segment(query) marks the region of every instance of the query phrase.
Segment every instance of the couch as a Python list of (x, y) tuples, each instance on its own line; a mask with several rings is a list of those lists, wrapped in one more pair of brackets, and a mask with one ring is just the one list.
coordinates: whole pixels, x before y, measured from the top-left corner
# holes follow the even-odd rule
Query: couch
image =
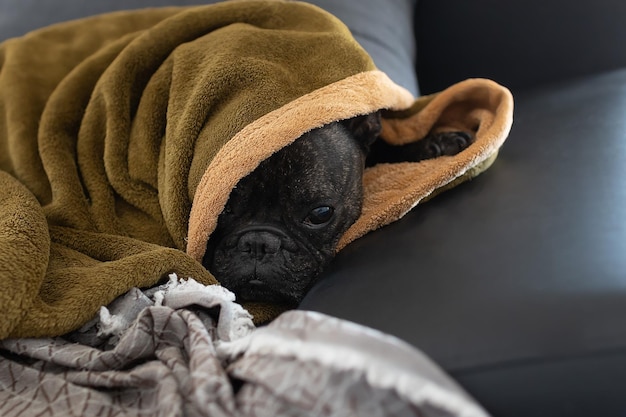
[[(300, 306), (366, 325), (404, 339), (430, 356), (494, 416), (618, 416), (626, 414), (626, 400), (622, 392), (626, 382), (626, 333), (622, 327), (626, 281), (626, 204), (626, 145), (620, 140), (626, 101), (626, 57), (619, 51), (626, 34), (621, 21), (626, 12), (626, 4), (612, 0), (578, 3), (556, 0), (521, 2), (419, 0), (365, 1), (312, 0), (344, 20), (381, 69), (413, 93), (429, 94), (469, 77), (489, 77), (512, 89), (516, 100), (514, 127), (494, 166), (480, 177), (420, 205), (398, 222), (361, 238), (343, 250)], [(47, 24), (112, 10), (172, 4), (202, 4), (196, 0), (136, 0), (97, 2), (70, 0), (11, 0), (0, 4), (0, 40)]]
[(314, 309), (372, 326), (403, 338), (429, 354), (495, 416), (626, 416), (626, 333), (622, 325), (626, 314), (626, 57), (622, 47), (626, 34), (622, 21), (626, 13), (626, 3), (606, 0), (596, 2), (536, 1), (463, 1), (419, 0), (416, 10), (417, 72), (421, 94), (433, 93), (467, 77), (489, 77), (511, 88), (516, 102), (513, 129), (494, 166), (475, 180), (419, 206), (399, 222), (368, 235), (340, 253), (334, 265), (300, 307)]

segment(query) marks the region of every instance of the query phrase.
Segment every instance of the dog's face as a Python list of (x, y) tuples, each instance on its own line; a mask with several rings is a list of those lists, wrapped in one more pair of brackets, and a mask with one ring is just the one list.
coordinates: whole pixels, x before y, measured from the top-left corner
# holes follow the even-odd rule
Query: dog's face
[(380, 133), (380, 117), (376, 113), (340, 122), (336, 122), (307, 133), (260, 164), (258, 168), (240, 181), (231, 194), (226, 207), (219, 217), (217, 227), (208, 242), (203, 264), (227, 288), (234, 292), (239, 300), (275, 302), (290, 305), (297, 304), (323, 269), (333, 258), (338, 240), (360, 215), (362, 204), (362, 177), (367, 149)]

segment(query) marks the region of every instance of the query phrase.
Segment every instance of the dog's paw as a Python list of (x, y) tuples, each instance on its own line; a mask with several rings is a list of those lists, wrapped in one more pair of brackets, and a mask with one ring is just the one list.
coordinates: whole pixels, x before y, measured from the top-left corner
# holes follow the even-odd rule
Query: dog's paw
[(445, 155), (451, 156), (457, 154), (465, 149), (474, 141), (474, 137), (470, 133), (459, 131), (457, 132), (441, 132), (430, 135), (423, 139), (426, 143), (424, 144), (428, 154), (428, 158), (433, 158)]
[(443, 132), (433, 133), (420, 140), (403, 145), (390, 145), (381, 139), (373, 143), (372, 151), (366, 160), (367, 167), (380, 163), (407, 162), (418, 162), (423, 160), (435, 158), (446, 155), (455, 155), (467, 148), (475, 139), (473, 135), (469, 133), (461, 131), (455, 132)]

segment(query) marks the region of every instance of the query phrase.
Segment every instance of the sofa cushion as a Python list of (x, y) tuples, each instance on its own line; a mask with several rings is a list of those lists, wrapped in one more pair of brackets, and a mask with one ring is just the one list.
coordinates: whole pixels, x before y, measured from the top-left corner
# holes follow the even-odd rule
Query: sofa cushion
[(626, 15), (626, 2), (615, 0), (574, 1), (566, 0), (515, 0), (511, 1), (477, 0), (420, 0), (417, 9), (415, 25), (418, 41), (418, 77), (422, 92), (431, 93), (468, 77), (484, 77), (494, 79), (510, 88), (515, 92), (522, 88), (619, 68), (626, 66), (626, 54), (622, 53), (626, 30), (623, 20)]

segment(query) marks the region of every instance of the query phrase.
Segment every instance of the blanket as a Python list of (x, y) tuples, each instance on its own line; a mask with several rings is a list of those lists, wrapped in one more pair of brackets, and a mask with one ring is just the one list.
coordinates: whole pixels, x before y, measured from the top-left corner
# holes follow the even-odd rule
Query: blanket
[(134, 289), (100, 312), (100, 318), (65, 338), (11, 339), (0, 341), (0, 415), (5, 416), (62, 416), (117, 415), (130, 417), (151, 416), (234, 416), (301, 417), (322, 415), (372, 417), (410, 416), (487, 417), (486, 413), (434, 364), (419, 351), (395, 338), (361, 326), (317, 313), (298, 311), (284, 313), (266, 327), (255, 328), (248, 313), (233, 301), (234, 296), (222, 287), (202, 285), (192, 280), (182, 280), (173, 275), (168, 283), (148, 291)]
[[(490, 167), (512, 124), (512, 99), (508, 90), (489, 80), (470, 79), (435, 95), (417, 99), (380, 72), (340, 20), (313, 6), (300, 2), (251, 0), (187, 8), (162, 8), (112, 13), (52, 26), (0, 44), (0, 284), (0, 337), (46, 337), (64, 334), (85, 325), (104, 306), (133, 287), (152, 288), (171, 273), (194, 277), (203, 284), (216, 284), (216, 280), (200, 263), (209, 237), (233, 187), (259, 163), (306, 132), (330, 122), (383, 109), (384, 113), (382, 138), (392, 144), (409, 143), (437, 130), (467, 130), (475, 133), (477, 140), (459, 155), (415, 163), (381, 164), (368, 169), (364, 177), (365, 195), (363, 214), (341, 240), (339, 249), (369, 231), (396, 220), (425, 198), (474, 176)], [(257, 323), (274, 318), (282, 306), (249, 304)]]

